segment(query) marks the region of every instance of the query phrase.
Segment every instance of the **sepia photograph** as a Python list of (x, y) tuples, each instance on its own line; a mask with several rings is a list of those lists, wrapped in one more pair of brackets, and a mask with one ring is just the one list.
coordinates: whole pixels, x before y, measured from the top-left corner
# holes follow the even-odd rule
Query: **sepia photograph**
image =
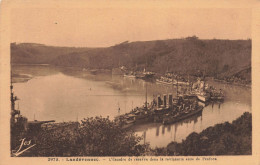
[(33, 7), (17, 7), (10, 9), (9, 17), (10, 37), (10, 67), (9, 100), (10, 108), (9, 112), (10, 128), (10, 157), (51, 157), (68, 161), (76, 161), (72, 158), (82, 159), (94, 156), (93, 161), (99, 157), (109, 157), (115, 161), (119, 161), (124, 157), (135, 157), (144, 159), (148, 156), (166, 156), (170, 159), (182, 156), (214, 156), (207, 158), (214, 160), (218, 156), (233, 156), (237, 155), (252, 156), (252, 8), (248, 7), (220, 8), (205, 7), (199, 8), (191, 8), (169, 6), (159, 7), (136, 7), (124, 5), (115, 6), (99, 7)]

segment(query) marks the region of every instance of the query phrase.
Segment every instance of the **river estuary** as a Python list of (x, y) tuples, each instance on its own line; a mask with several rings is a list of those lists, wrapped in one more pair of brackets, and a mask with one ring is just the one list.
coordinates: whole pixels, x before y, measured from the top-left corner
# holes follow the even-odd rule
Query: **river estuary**
[[(21, 111), (22, 115), (26, 116), (30, 120), (56, 120), (56, 122), (76, 121), (86, 117), (103, 116), (112, 119), (119, 114), (131, 111), (135, 107), (144, 105), (146, 92), (147, 90), (148, 102), (152, 101), (154, 95), (172, 93), (176, 96), (176, 88), (145, 81), (139, 79), (127, 78), (120, 76), (113, 76), (110, 74), (103, 74), (93, 75), (88, 72), (75, 68), (67, 68), (38, 65), (14, 65), (12, 68), (12, 73), (17, 76), (13, 77), (15, 95), (20, 99), (16, 105)], [(231, 122), (247, 111), (251, 112), (251, 88), (226, 84), (213, 81), (206, 81), (210, 85), (214, 85), (217, 89), (222, 88), (226, 96), (224, 103), (211, 103), (203, 109), (202, 115), (194, 116), (186, 120), (170, 125), (165, 126), (158, 123), (153, 123), (142, 125), (138, 125), (133, 128), (138, 135), (144, 136), (143, 143), (150, 143), (151, 147), (164, 147), (172, 141), (182, 142), (190, 133), (194, 132), (198, 133), (207, 128), (216, 124), (226, 122)], [(17, 75), (28, 77), (27, 81)], [(118, 110), (120, 107), (120, 113)]]

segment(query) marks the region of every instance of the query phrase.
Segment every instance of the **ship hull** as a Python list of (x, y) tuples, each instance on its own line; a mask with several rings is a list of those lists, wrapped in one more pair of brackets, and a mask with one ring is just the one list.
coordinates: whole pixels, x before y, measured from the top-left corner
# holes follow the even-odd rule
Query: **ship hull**
[(183, 86), (181, 85), (186, 86), (190, 84), (187, 82), (177, 82), (179, 83), (175, 82), (169, 82), (157, 79), (156, 78), (156, 83), (160, 84), (169, 85), (178, 85)]
[(156, 83), (158, 84), (171, 85), (176, 85), (176, 83), (163, 81), (162, 80), (156, 79)]
[(124, 75), (124, 77), (131, 78), (136, 78), (136, 76), (134, 75)]
[(182, 82), (178, 82), (178, 85), (189, 85), (189, 82), (184, 82), (180, 81)]
[(188, 118), (194, 115), (202, 113), (203, 107), (199, 107), (198, 109), (193, 111), (189, 113), (179, 117), (175, 117), (168, 119), (163, 119), (163, 124), (165, 125), (169, 124), (173, 124), (174, 123)]
[(224, 97), (220, 96), (212, 96), (210, 99), (213, 101), (223, 101), (224, 99)]
[(210, 97), (202, 95), (197, 95), (198, 100), (202, 102), (208, 102), (210, 98)]
[(134, 125), (133, 121), (132, 123), (128, 123), (123, 125), (122, 128), (123, 129), (127, 129), (133, 126)]

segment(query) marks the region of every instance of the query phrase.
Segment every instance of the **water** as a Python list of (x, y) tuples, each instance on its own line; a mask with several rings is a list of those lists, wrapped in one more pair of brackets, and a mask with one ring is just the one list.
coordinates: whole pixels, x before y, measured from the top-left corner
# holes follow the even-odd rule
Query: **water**
[[(153, 97), (159, 94), (171, 93), (176, 94), (176, 88), (157, 84), (137, 79), (126, 78), (109, 74), (92, 75), (85, 71), (75, 68), (66, 68), (46, 66), (33, 66), (17, 65), (12, 67), (12, 73), (16, 75), (22, 74), (32, 78), (27, 81), (23, 81), (15, 75), (13, 79), (15, 95), (20, 99), (16, 105), (17, 108), (18, 104), (22, 114), (30, 120), (56, 120), (56, 122), (81, 120), (85, 117), (89, 117), (100, 116), (113, 118), (118, 115), (129, 111), (137, 106), (143, 106), (145, 101), (145, 95), (147, 90), (147, 96), (148, 102), (152, 101)], [(139, 125), (133, 128), (137, 134), (145, 136), (142, 143), (150, 143), (151, 147), (164, 147), (172, 141), (180, 142), (188, 136), (192, 132), (200, 132), (205, 129), (216, 124), (226, 122), (231, 122), (247, 111), (251, 112), (251, 89), (249, 88), (225, 84), (212, 81), (208, 81), (209, 85), (213, 85), (224, 90), (226, 97), (224, 103), (212, 103), (205, 107), (201, 115), (194, 116), (186, 120), (170, 125), (166, 126), (156, 123), (152, 123), (143, 125)], [(185, 88), (180, 89), (185, 91)]]

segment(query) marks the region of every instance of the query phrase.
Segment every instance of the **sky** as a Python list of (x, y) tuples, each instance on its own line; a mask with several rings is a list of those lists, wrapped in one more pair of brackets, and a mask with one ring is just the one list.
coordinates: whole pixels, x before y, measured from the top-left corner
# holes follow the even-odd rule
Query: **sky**
[(166, 39), (181, 38), (195, 35), (201, 39), (246, 39), (251, 38), (251, 10), (247, 8), (170, 8), (129, 8), (125, 7), (95, 8), (82, 8), (16, 8), (11, 11), (11, 42), (24, 43), (22, 42), (37, 43), (56, 46), (91, 47), (105, 47), (114, 45), (126, 41), (137, 41), (160, 40)]

